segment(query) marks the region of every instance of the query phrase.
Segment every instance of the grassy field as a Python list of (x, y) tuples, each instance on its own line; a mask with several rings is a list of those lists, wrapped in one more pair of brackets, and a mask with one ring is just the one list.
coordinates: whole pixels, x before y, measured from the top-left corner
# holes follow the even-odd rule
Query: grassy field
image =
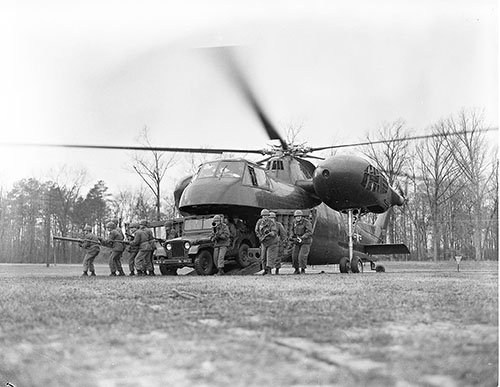
[(303, 276), (293, 276), (289, 267), (279, 276), (236, 276), (214, 277), (183, 276), (171, 277), (105, 277), (106, 268), (100, 265), (97, 278), (79, 278), (80, 266), (0, 265), (0, 385), (10, 382), (17, 387), (40, 386), (149, 386), (398, 386), (498, 386), (498, 266), (496, 262), (477, 263), (464, 261), (458, 273), (455, 262), (431, 263), (385, 262), (387, 273), (340, 274), (332, 267), (315, 267)]

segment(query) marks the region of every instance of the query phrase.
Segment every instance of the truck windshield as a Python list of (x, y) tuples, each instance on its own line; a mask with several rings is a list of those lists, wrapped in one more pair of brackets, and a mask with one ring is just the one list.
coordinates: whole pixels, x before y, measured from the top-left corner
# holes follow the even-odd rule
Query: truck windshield
[(186, 219), (184, 223), (184, 231), (203, 230), (210, 230), (212, 229), (213, 217), (209, 217), (211, 218), (197, 219)]

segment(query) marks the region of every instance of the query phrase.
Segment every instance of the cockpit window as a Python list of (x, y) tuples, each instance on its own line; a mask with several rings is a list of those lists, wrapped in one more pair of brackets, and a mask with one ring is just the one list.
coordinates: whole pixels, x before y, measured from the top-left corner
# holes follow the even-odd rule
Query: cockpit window
[(219, 166), (215, 177), (224, 178), (241, 178), (243, 174), (244, 170), (244, 162), (238, 161), (222, 161)]
[(216, 162), (210, 162), (203, 164), (200, 168), (198, 173), (197, 178), (202, 178), (213, 177), (217, 168), (219, 161), (214, 161)]
[(378, 193), (386, 193), (388, 190), (388, 182), (380, 172), (373, 166), (369, 165), (365, 170), (364, 176), (361, 184), (366, 190)]
[(258, 168), (248, 165), (247, 170), (244, 176), (243, 180), (243, 184), (246, 185), (255, 186), (253, 187), (269, 188), (269, 181), (267, 175), (263, 169)]
[(276, 160), (271, 160), (268, 162), (267, 169), (270, 170), (284, 170), (283, 160), (275, 159)]

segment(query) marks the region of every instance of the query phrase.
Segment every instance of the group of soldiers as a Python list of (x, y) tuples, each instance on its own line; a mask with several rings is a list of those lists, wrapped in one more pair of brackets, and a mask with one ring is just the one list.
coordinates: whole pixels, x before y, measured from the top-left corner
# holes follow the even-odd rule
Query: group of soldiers
[[(255, 233), (260, 243), (261, 255), (261, 262), (263, 270), (263, 275), (272, 274), (272, 269), (275, 268), (275, 274), (279, 274), (282, 258), (284, 254), (285, 245), (289, 241), (293, 243), (292, 260), (292, 264), (295, 270), (293, 274), (305, 274), (305, 270), (307, 265), (307, 259), (312, 241), (312, 225), (310, 220), (306, 218), (301, 210), (294, 211), (294, 220), (291, 231), (290, 238), (283, 225), (277, 221), (275, 213), (263, 208), (261, 212), (261, 217), (257, 222), (255, 228)], [(225, 255), (231, 243), (231, 236), (235, 232), (231, 230), (231, 226), (235, 227), (233, 223), (223, 219), (220, 215), (216, 215), (213, 220), (213, 231), (210, 239), (214, 242), (214, 250), (213, 259), (217, 269), (216, 275), (224, 275), (224, 267)]]
[[(89, 225), (84, 228), (85, 235), (81, 245), (86, 251), (83, 261), (83, 276), (95, 276), (94, 260), (100, 251), (100, 246), (105, 246), (110, 248), (109, 260), (110, 276), (125, 276), (121, 261), (124, 250), (128, 251), (129, 276), (143, 276), (147, 275), (154, 276), (153, 252), (155, 248), (155, 238), (152, 231), (147, 226), (146, 219), (139, 222), (130, 224), (128, 229), (127, 240), (119, 227), (113, 222), (107, 222), (108, 238), (97, 237)], [(295, 270), (293, 274), (304, 274), (307, 264), (307, 259), (312, 241), (312, 225), (310, 220), (304, 216), (302, 210), (295, 210), (290, 238), (283, 225), (277, 221), (275, 213), (263, 208), (255, 227), (255, 233), (260, 243), (263, 275), (272, 274), (272, 269), (275, 268), (275, 274), (279, 274), (285, 247), (288, 241), (293, 242), (292, 263)], [(231, 238), (235, 232), (231, 227), (237, 227), (219, 215), (215, 215), (213, 221), (213, 231), (210, 239), (214, 242), (214, 250), (213, 259), (217, 269), (217, 275), (223, 275), (225, 255), (231, 243)], [(171, 225), (168, 221), (165, 225), (168, 240), (177, 236)]]
[(289, 241), (293, 243), (292, 260), (292, 265), (295, 269), (294, 274), (305, 274), (305, 270), (307, 266), (307, 260), (312, 242), (312, 224), (310, 220), (306, 218), (301, 210), (294, 211), (294, 221), (291, 230), (291, 234), (289, 238), (283, 225), (276, 220), (276, 214), (264, 208), (261, 212), (261, 217), (257, 222), (255, 228), (255, 232), (261, 244), (261, 255), (262, 265), (264, 270), (263, 275), (271, 274), (273, 267), (278, 275), (281, 267), (281, 260), (283, 256), (286, 243)]
[(113, 222), (108, 222), (106, 226), (108, 233), (108, 238), (103, 238), (97, 237), (92, 231), (92, 226), (84, 226), (85, 235), (83, 241), (80, 245), (86, 252), (83, 261), (83, 272), (82, 276), (95, 276), (94, 260), (100, 251), (100, 246), (105, 246), (111, 249), (109, 260), (110, 276), (125, 276), (121, 261), (124, 250), (128, 251), (129, 276), (137, 275), (142, 276), (148, 275), (154, 276), (153, 252), (155, 248), (155, 239), (151, 230), (147, 226), (147, 220), (142, 220), (137, 223), (130, 223), (126, 239), (120, 228)]

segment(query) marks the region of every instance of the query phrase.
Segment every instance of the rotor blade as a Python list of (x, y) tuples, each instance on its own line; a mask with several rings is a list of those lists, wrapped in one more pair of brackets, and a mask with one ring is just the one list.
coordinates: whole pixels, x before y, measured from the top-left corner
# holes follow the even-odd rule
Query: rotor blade
[(237, 86), (242, 95), (250, 106), (255, 114), (256, 114), (271, 140), (279, 140), (283, 149), (288, 149), (288, 146), (286, 142), (280, 135), (265, 113), (261, 105), (258, 101), (248, 81), (237, 64), (232, 49), (228, 47), (224, 47), (217, 50), (217, 51), (222, 53), (221, 57), (231, 79)]
[(0, 147), (43, 147), (66, 148), (89, 149), (123, 150), (150, 151), (176, 152), (183, 153), (204, 153), (209, 154), (236, 153), (251, 153), (264, 154), (266, 153), (262, 150), (232, 149), (190, 148), (155, 147), (153, 146), (149, 147), (141, 146), (120, 146), (102, 145), (80, 144), (59, 144), (37, 143), (0, 143)]
[[(331, 146), (324, 147), (310, 148), (311, 153), (312, 152), (329, 149), (350, 147), (372, 145), (384, 143), (399, 142), (430, 138), (439, 137), (445, 137), (458, 135), (463, 134), (472, 133), (469, 131), (461, 131), (459, 132), (455, 132), (440, 134), (434, 134), (408, 137), (396, 139), (386, 140), (371, 141), (356, 143), (335, 145)], [(479, 132), (498, 131), (498, 128), (487, 128), (474, 131)]]
[(300, 156), (304, 158), (309, 158), (321, 160), (325, 160), (325, 158), (321, 157), (314, 156), (310, 155), (303, 155), (305, 156)]

